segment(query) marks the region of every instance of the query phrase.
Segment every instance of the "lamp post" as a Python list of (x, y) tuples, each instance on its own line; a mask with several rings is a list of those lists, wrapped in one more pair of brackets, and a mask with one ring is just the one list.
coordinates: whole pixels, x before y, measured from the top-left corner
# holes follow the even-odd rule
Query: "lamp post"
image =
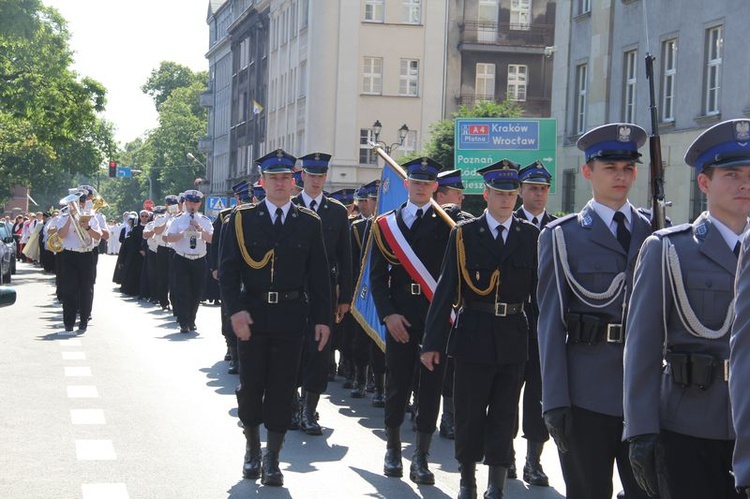
[[(195, 183), (199, 190), (204, 191), (204, 189), (208, 190), (207, 186), (211, 183), (207, 178), (198, 178)], [(208, 174), (207, 166), (196, 158), (190, 151), (186, 155), (187, 158), (203, 167), (205, 176), (209, 175)], [(204, 194), (208, 194), (205, 191)]]
[(381, 121), (377, 120), (372, 124), (372, 129), (374, 136), (374, 143), (382, 146), (386, 153), (390, 155), (392, 150), (402, 146), (409, 132), (409, 128), (405, 123), (400, 127), (398, 131), (399, 135), (399, 141), (389, 145), (384, 142), (379, 140), (379, 137), (382, 130), (382, 126)]

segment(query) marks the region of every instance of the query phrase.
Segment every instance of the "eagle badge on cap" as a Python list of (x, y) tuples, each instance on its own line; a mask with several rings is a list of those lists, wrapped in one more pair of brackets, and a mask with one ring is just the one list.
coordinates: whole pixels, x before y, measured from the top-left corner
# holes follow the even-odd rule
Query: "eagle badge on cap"
[(279, 158), (283, 158), (284, 154), (283, 150), (281, 149), (277, 149), (276, 156)]
[(505, 158), (502, 162), (502, 168), (505, 169), (509, 169), (510, 167), (509, 161), (506, 159)]
[(422, 171), (425, 171), (427, 168), (429, 163), (428, 162), (426, 158), (421, 161), (421, 165), (420, 167)]
[(750, 121), (738, 121), (735, 125), (735, 139), (739, 142), (745, 142), (750, 140)]
[(631, 141), (631, 137), (632, 129), (628, 126), (623, 125), (618, 128), (618, 136), (617, 140), (621, 142), (629, 142)]
[(319, 153), (315, 153), (314, 159), (317, 161), (321, 160), (320, 159), (320, 155)]

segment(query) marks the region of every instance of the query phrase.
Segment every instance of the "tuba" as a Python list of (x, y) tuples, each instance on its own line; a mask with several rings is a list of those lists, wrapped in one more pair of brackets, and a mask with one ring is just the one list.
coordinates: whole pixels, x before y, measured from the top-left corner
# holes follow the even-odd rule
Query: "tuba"
[(86, 230), (84, 230), (81, 224), (89, 221), (93, 214), (88, 213), (84, 214), (81, 210), (79, 204), (79, 200), (83, 192), (77, 192), (69, 195), (63, 198), (58, 202), (62, 205), (67, 206), (68, 210), (68, 215), (71, 219), (71, 225), (77, 236), (84, 247), (92, 246), (93, 240)]

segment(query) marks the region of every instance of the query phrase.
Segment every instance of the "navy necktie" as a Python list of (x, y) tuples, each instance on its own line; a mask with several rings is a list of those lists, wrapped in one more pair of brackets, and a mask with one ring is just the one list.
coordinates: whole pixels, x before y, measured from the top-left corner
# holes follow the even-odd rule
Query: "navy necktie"
[(621, 212), (617, 211), (614, 215), (614, 219), (617, 224), (616, 235), (617, 239), (625, 251), (628, 252), (630, 247), (631, 235), (625, 224), (625, 215)]
[(274, 222), (274, 227), (279, 228), (283, 226), (283, 222), (282, 219), (283, 215), (283, 211), (282, 208), (277, 208), (275, 212), (276, 216), (276, 218)]
[(739, 258), (740, 253), (741, 245), (740, 241), (737, 241), (733, 250), (735, 256)]
[(423, 215), (423, 211), (420, 207), (416, 212), (416, 217), (413, 223), (412, 222), (411, 230), (413, 233), (417, 229), (422, 220)]
[(532, 221), (531, 222), (536, 226), (538, 226), (538, 221), (537, 217), (533, 217)]
[(505, 242), (503, 237), (503, 233), (506, 227), (502, 225), (498, 225), (497, 228), (497, 235), (496, 240), (498, 244), (498, 246), (501, 252), (504, 247)]
[(309, 208), (314, 211), (316, 211), (316, 207), (317, 203), (316, 200), (312, 200)]

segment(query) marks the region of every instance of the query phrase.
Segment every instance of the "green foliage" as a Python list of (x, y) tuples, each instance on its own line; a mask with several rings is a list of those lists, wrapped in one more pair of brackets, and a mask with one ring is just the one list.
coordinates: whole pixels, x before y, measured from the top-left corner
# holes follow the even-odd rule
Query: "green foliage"
[(153, 98), (157, 112), (175, 89), (187, 87), (191, 86), (196, 83), (204, 85), (208, 77), (207, 72), (202, 72), (194, 73), (190, 68), (171, 61), (162, 61), (158, 69), (154, 69), (146, 82), (140, 90)]

